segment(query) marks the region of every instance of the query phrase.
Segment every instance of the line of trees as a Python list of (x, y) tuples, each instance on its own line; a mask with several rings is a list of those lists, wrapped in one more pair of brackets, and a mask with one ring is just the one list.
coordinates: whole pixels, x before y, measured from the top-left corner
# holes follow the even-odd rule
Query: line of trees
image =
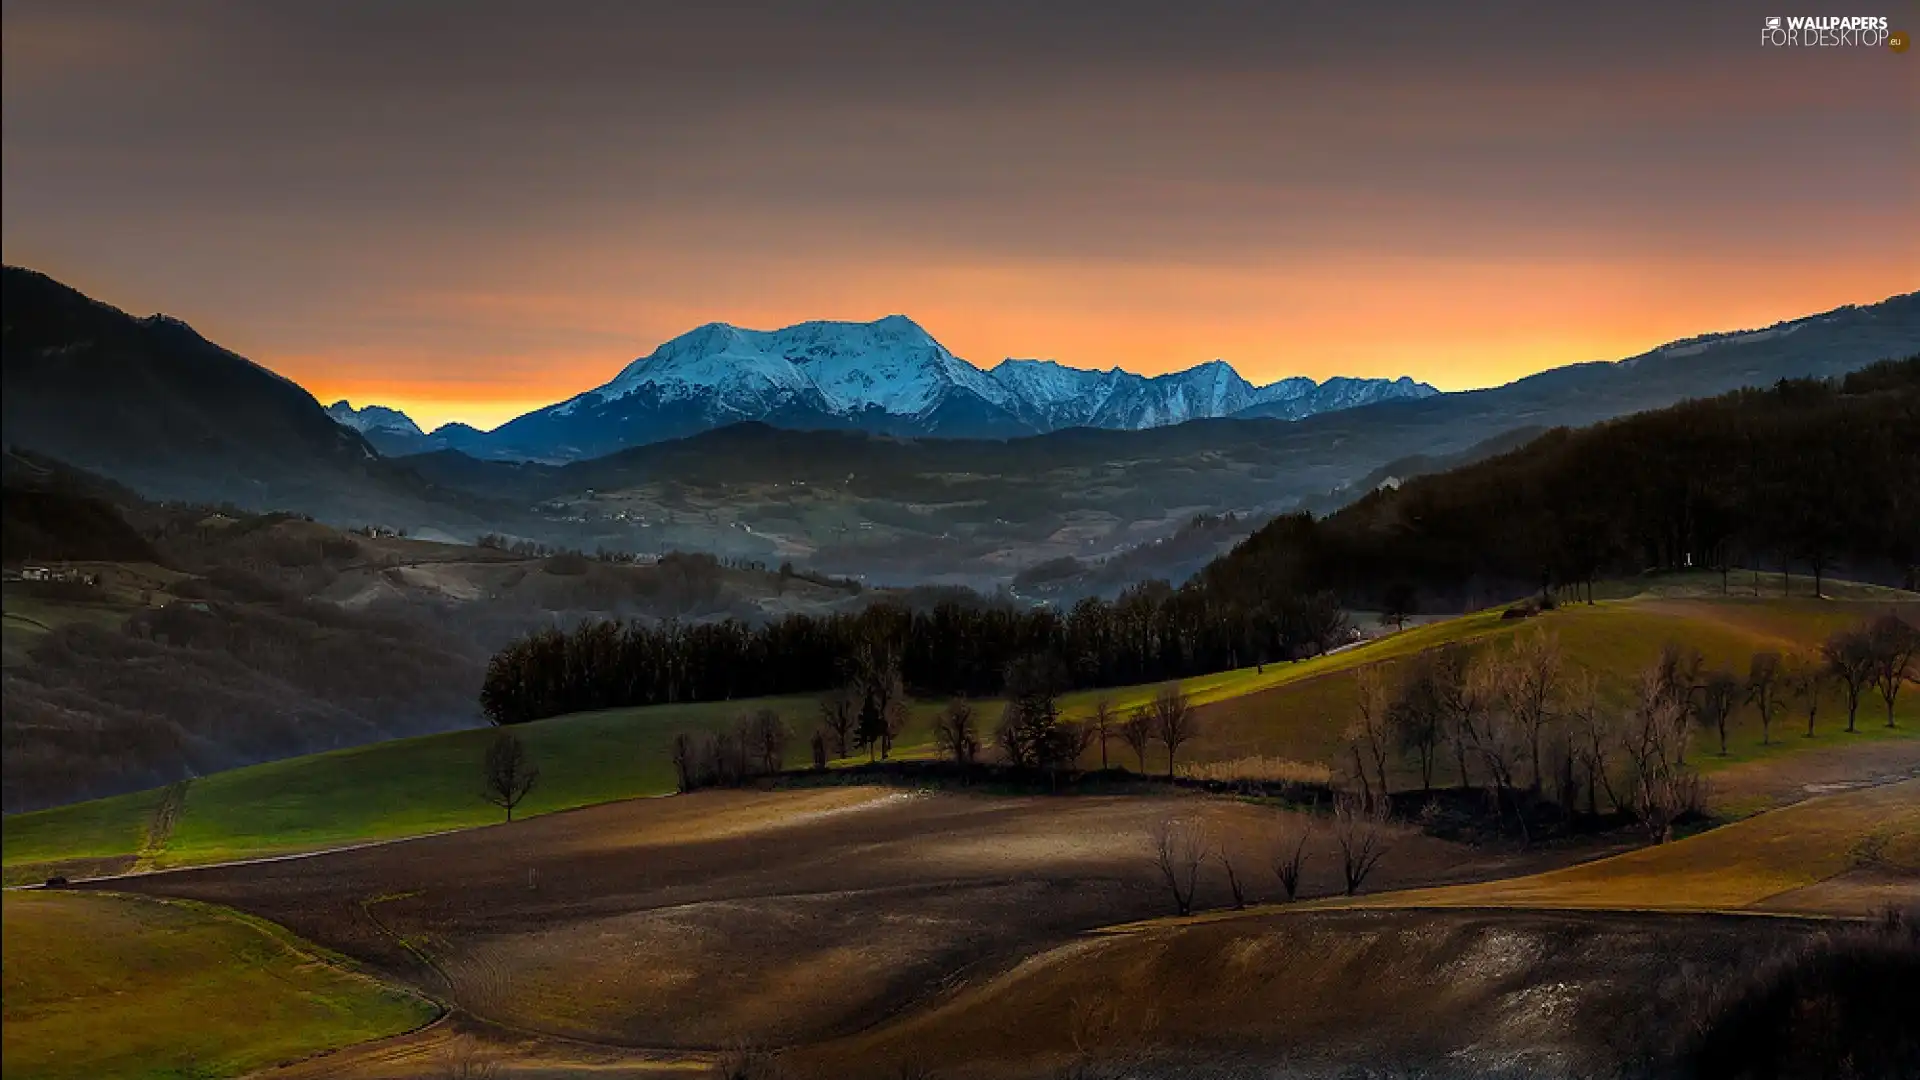
[(784, 769), (792, 732), (786, 722), (775, 710), (762, 708), (738, 717), (731, 729), (713, 732), (681, 732), (674, 737), (669, 750), (679, 791), (688, 792), (704, 787), (740, 784), (758, 777), (777, 774)]
[(1337, 863), (1341, 891), (1349, 897), (1357, 894), (1391, 849), (1390, 810), (1384, 801), (1369, 802), (1359, 795), (1345, 794), (1335, 798), (1331, 820), (1322, 825), (1315, 807), (1279, 813), (1271, 830), (1255, 838), (1222, 833), (1203, 817), (1171, 815), (1156, 822), (1146, 831), (1149, 857), (1173, 900), (1176, 915), (1191, 914), (1202, 875), (1209, 866), (1218, 866), (1235, 909), (1245, 908), (1253, 873), (1263, 862), (1273, 875), (1288, 903), (1298, 899), (1311, 854), (1309, 844), (1319, 832)]
[(1368, 806), (1390, 802), (1390, 773), (1404, 763), (1418, 774), (1420, 791), (1429, 795), (1448, 770), (1461, 788), (1484, 787), (1503, 820), (1510, 814), (1527, 840), (1540, 804), (1550, 801), (1566, 813), (1626, 812), (1643, 823), (1656, 842), (1670, 838), (1675, 821), (1700, 810), (1706, 788), (1686, 759), (1696, 733), (1708, 737), (1721, 755), (1728, 753), (1730, 730), (1750, 711), (1757, 719), (1763, 744), (1773, 741), (1772, 723), (1790, 710), (1804, 710), (1807, 737), (1813, 737), (1821, 699), (1837, 688), (1847, 708), (1847, 731), (1854, 731), (1862, 698), (1877, 692), (1891, 727), (1902, 686), (1920, 679), (1920, 628), (1895, 610), (1832, 634), (1816, 655), (1788, 657), (1767, 650), (1752, 655), (1743, 676), (1728, 668), (1709, 668), (1697, 650), (1671, 643), (1637, 678), (1625, 709), (1608, 707), (1592, 674), (1568, 669), (1554, 635), (1538, 630), (1476, 653), (1456, 645), (1413, 657), (1391, 677), (1379, 666), (1361, 669), (1359, 704), (1345, 735), (1348, 779)]
[(1835, 565), (1915, 566), (1920, 525), (1920, 358), (1871, 366), (1839, 382), (1791, 381), (1544, 436), (1513, 453), (1374, 493), (1323, 521), (1304, 513), (1275, 519), (1178, 589), (1159, 581), (1133, 586), (1111, 602), (1089, 598), (1065, 612), (949, 602), (921, 611), (883, 602), (856, 614), (793, 615), (757, 628), (733, 621), (699, 625), (595, 623), (537, 634), (503, 649), (490, 665), (481, 703), (491, 721), (508, 724), (580, 710), (823, 691), (848, 680), (862, 648), (894, 655), (904, 684), (923, 696), (998, 696), (1015, 658), (1051, 653), (1074, 688), (1157, 681), (1320, 653), (1350, 638), (1343, 605), (1384, 608), (1391, 621), (1402, 622), (1421, 594), (1511, 594), (1515, 587), (1586, 588), (1604, 573), (1659, 567), (1732, 567), (1736, 558), (1763, 555), (1805, 566), (1819, 583)]
[(1113, 602), (1088, 597), (1066, 612), (944, 602), (922, 611), (881, 603), (852, 614), (791, 615), (755, 628), (734, 620), (698, 624), (595, 621), (537, 632), (502, 649), (490, 662), (481, 697), (482, 710), (495, 724), (512, 724), (584, 710), (820, 692), (867, 679), (865, 672), (888, 669), (917, 694), (935, 697), (993, 697), (1006, 691), (1009, 672), (1032, 657), (1049, 667), (1048, 679), (1058, 690), (1159, 681), (1323, 652), (1351, 639), (1352, 627), (1332, 592), (1250, 599), (1196, 582), (1179, 589), (1155, 581), (1129, 589)]
[(1836, 381), (1794, 380), (1648, 412), (1581, 429), (1556, 429), (1507, 454), (1375, 492), (1323, 520), (1301, 513), (1276, 518), (1202, 572), (1217, 587), (1249, 596), (1306, 589), (1333, 589), (1352, 607), (1407, 609), (1408, 588), (1454, 606), (1549, 586), (1590, 597), (1593, 582), (1604, 575), (1659, 569), (1729, 569), (1763, 564), (1808, 573), (1816, 593), (1836, 566), (1915, 587), (1920, 558), (1920, 357), (1882, 362)]

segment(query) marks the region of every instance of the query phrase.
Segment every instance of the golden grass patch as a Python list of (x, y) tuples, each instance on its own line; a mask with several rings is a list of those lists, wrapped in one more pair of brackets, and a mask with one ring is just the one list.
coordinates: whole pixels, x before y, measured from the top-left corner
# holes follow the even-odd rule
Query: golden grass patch
[(5, 1076), (12, 1078), (107, 1080), (114, 1077), (226, 1076), (415, 1028), (431, 1020), (438, 1010), (430, 1002), (340, 966), (276, 926), (213, 906), (112, 894), (42, 891), (8, 893), (3, 900)]

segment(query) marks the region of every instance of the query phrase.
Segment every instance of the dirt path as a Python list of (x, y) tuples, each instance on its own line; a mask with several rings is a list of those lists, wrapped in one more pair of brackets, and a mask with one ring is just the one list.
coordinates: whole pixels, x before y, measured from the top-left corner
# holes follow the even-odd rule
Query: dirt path
[(168, 785), (154, 809), (146, 826), (142, 844), (130, 868), (129, 873), (150, 872), (172, 836), (184, 807), (191, 779), (185, 779)]

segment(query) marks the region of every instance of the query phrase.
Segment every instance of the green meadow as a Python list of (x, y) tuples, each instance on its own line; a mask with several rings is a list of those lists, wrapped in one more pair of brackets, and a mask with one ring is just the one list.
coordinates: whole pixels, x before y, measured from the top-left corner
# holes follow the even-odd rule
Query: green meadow
[[(166, 867), (312, 850), (493, 823), (501, 813), (480, 799), (480, 766), (492, 731), (472, 730), (388, 742), (239, 769), (193, 780), (167, 814), (162, 791), (144, 792), (5, 818), (4, 863), (8, 883), (36, 880), (66, 860), (138, 857), (140, 866)], [(1743, 676), (1747, 657), (1761, 649), (1810, 655), (1827, 633), (1872, 613), (1877, 604), (1804, 599), (1647, 596), (1563, 607), (1528, 620), (1503, 620), (1497, 609), (1431, 622), (1314, 660), (1227, 671), (1181, 682), (1200, 712), (1199, 735), (1180, 752), (1183, 764), (1257, 757), (1330, 764), (1340, 761), (1343, 731), (1357, 701), (1357, 670), (1451, 644), (1480, 647), (1524, 632), (1547, 631), (1558, 636), (1569, 667), (1594, 671), (1608, 700), (1624, 705), (1630, 680), (1671, 639), (1701, 650), (1709, 666), (1724, 666)], [(721, 729), (749, 708), (773, 707), (800, 731), (812, 730), (817, 699), (800, 696), (582, 713), (518, 726), (542, 774), (519, 815), (540, 814), (674, 790), (669, 744), (678, 732)], [(1876, 697), (1863, 700), (1858, 735), (1840, 736), (1844, 706), (1832, 691), (1822, 703), (1819, 738), (1800, 738), (1804, 720), (1790, 712), (1775, 722), (1772, 745), (1762, 745), (1757, 723), (1745, 708), (1735, 717), (1735, 735), (1723, 757), (1705, 732), (1696, 739), (1692, 759), (1709, 772), (1735, 763), (1789, 755), (1807, 746), (1920, 735), (1920, 692), (1909, 692), (1899, 704), (1900, 728), (1887, 729)], [(1159, 686), (1152, 684), (1072, 693), (1061, 702), (1068, 718), (1085, 717), (1103, 697), (1120, 713), (1149, 701)], [(907, 757), (931, 755), (930, 722), (941, 703), (917, 701), (895, 753)], [(982, 727), (990, 729), (1000, 705), (982, 701)], [(1116, 764), (1133, 764), (1117, 743), (1109, 751)], [(1163, 771), (1165, 758), (1149, 752), (1146, 769)], [(804, 742), (797, 739), (789, 761), (805, 757)]]

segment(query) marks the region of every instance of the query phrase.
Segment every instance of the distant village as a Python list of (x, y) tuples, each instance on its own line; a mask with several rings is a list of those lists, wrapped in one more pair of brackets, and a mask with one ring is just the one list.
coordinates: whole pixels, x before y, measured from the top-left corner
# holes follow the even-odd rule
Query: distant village
[(46, 582), (62, 582), (97, 587), (102, 583), (99, 574), (83, 572), (74, 568), (26, 563), (17, 568), (9, 567), (0, 572), (0, 577), (7, 581)]

